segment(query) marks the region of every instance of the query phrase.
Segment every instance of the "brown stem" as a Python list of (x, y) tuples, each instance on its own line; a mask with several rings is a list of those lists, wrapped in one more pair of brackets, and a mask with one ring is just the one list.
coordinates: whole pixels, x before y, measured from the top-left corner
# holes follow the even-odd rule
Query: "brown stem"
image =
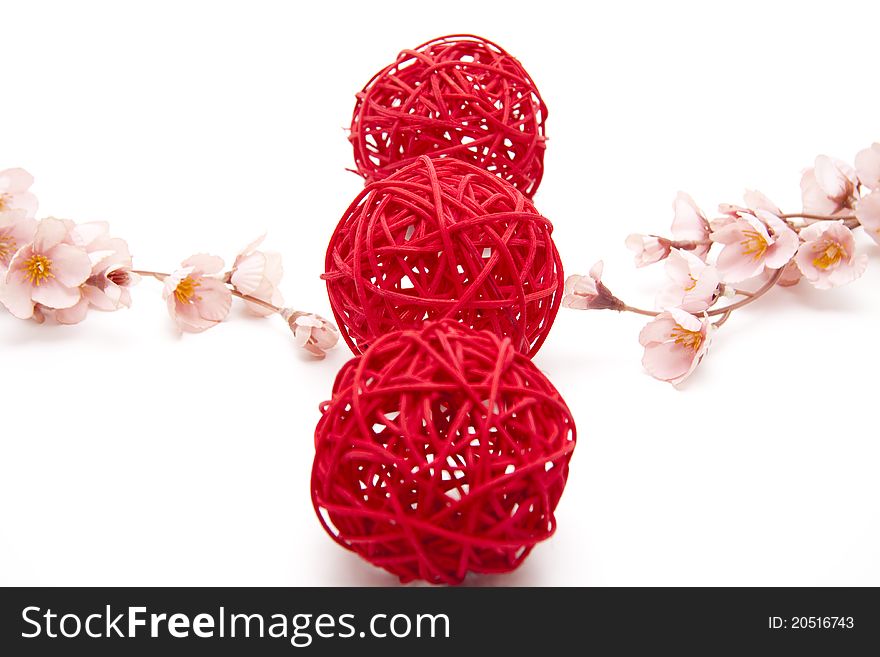
[(672, 248), (676, 248), (684, 250), (694, 250), (700, 246), (711, 245), (713, 240), (708, 239), (706, 240), (688, 240), (670, 241), (670, 245)]
[(231, 293), (235, 296), (243, 300), (263, 307), (276, 313), (280, 313), (282, 309), (266, 301), (242, 293), (235, 289), (230, 289)]
[(722, 315), (721, 319), (715, 322), (714, 325), (717, 328), (722, 326), (729, 318), (731, 314), (731, 312), (732, 311), (724, 309), (727, 311)]
[(859, 219), (854, 215), (840, 215), (836, 216), (809, 214), (784, 214), (779, 216), (791, 227), (798, 232), (803, 228), (795, 226), (787, 219), (792, 218), (801, 218), (814, 223), (822, 221), (843, 221), (844, 225), (851, 230), (856, 228), (861, 225)]
[(822, 221), (829, 220), (856, 220), (856, 215), (845, 215), (839, 216), (823, 215), (804, 213), (793, 213), (791, 214), (782, 214), (778, 216), (783, 219), (800, 218)]
[(625, 304), (620, 310), (624, 312), (629, 312), (642, 315), (651, 316), (656, 316), (661, 313), (658, 311), (654, 311), (646, 310), (631, 306)]
[(164, 281), (170, 274), (145, 270), (132, 270), (132, 273), (143, 276), (147, 276), (155, 278), (160, 281)]
[[(724, 307), (710, 310), (706, 313), (708, 317), (728, 314), (735, 310), (743, 307), (755, 301), (774, 287), (782, 275), (784, 267), (776, 270), (764, 285), (749, 296), (739, 301)], [(664, 311), (654, 311), (642, 309), (625, 304), (621, 310), (647, 316), (651, 316), (656, 317)]]

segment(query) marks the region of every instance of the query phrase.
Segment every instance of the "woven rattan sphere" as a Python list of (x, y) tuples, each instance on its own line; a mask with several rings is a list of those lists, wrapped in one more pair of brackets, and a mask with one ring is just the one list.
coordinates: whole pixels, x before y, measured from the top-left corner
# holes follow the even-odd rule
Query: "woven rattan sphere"
[(530, 198), (537, 190), (542, 179), (547, 109), (535, 85), (520, 63), (496, 44), (477, 36), (454, 35), (436, 39), (411, 50), (402, 51), (396, 61), (376, 74), (357, 96), (350, 133), (357, 170), (368, 181), (381, 179), (425, 154), (435, 157), (452, 157), (470, 162), (508, 181)]
[(517, 349), (532, 356), (542, 345), (558, 312), (564, 280), (561, 261), (551, 235), (552, 226), (519, 191), (501, 179), (471, 165), (452, 159), (422, 158), (390, 177), (367, 185), (344, 213), (328, 245), (324, 274), (333, 311), (346, 342), (357, 355), (375, 339), (397, 329), (418, 327), (427, 320), (453, 318), (473, 328), (490, 330), (499, 336), (509, 336)]
[(312, 473), (312, 498), (317, 515), (328, 533), (341, 545), (405, 581), (420, 579), (433, 583), (460, 583), (467, 573), (500, 573), (515, 569), (538, 543), (555, 532), (554, 511), (565, 487), (577, 432), (571, 415), (556, 389), (530, 360), (492, 332), (471, 330), (449, 320), (425, 325), (422, 329), (397, 332), (378, 339), (365, 354), (349, 361), (338, 373), (331, 400), (322, 405), (323, 414), (315, 433), (315, 456)]

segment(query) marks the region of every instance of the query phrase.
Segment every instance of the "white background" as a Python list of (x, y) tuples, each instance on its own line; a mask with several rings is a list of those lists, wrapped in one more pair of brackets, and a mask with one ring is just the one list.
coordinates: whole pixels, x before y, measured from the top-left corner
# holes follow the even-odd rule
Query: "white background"
[[(228, 258), (264, 229), (287, 263), (283, 291), (294, 306), (330, 315), (321, 273), (325, 246), (339, 216), (359, 189), (345, 132), (356, 91), (401, 49), (443, 34), (466, 31), (487, 35), (517, 56), (532, 74), (550, 108), (546, 176), (535, 203), (553, 221), (567, 273), (582, 272), (604, 257), (609, 287), (632, 304), (649, 305), (663, 269), (635, 271), (622, 239), (631, 231), (666, 231), (676, 190), (687, 190), (707, 211), (755, 186), (791, 212), (799, 209), (799, 173), (820, 151), (848, 159), (880, 136), (876, 2), (725, 3), (304, 2), (12, 2), (2, 1), (0, 167), (23, 166), (36, 176), (41, 215), (110, 222), (114, 233), (129, 240), (138, 267), (167, 270), (192, 253), (206, 250)], [(536, 361), (568, 400), (581, 431), (567, 490), (558, 509), (558, 532), (514, 574), (468, 581), (504, 585), (880, 585), (880, 492), (877, 400), (880, 249), (860, 239), (871, 259), (867, 275), (849, 287), (824, 293), (800, 287), (776, 292), (730, 319), (698, 372), (680, 392), (643, 374), (637, 337), (643, 318), (562, 310)], [(201, 335), (178, 336), (165, 312), (158, 282), (144, 280), (129, 312), (94, 314), (77, 327), (38, 326), (0, 315), (0, 583), (35, 585), (390, 585), (396, 580), (333, 544), (315, 520), (309, 497), (313, 428), (348, 349), (341, 346), (322, 364), (298, 355), (281, 320), (249, 320), (236, 311), (228, 322)]]

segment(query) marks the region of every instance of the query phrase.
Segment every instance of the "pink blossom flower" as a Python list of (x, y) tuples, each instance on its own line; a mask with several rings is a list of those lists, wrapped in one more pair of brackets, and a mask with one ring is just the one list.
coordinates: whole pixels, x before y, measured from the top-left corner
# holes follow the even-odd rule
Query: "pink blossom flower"
[(0, 171), (0, 212), (13, 209), (23, 209), (27, 218), (34, 218), (38, 205), (36, 197), (28, 191), (33, 182), (33, 177), (25, 170), (18, 168), (13, 168)]
[(667, 381), (677, 386), (683, 382), (694, 370), (707, 352), (714, 328), (708, 318), (699, 318), (680, 309), (674, 308), (659, 315), (645, 326), (639, 336), (640, 343), (644, 348), (643, 364), (650, 375), (660, 380)]
[(783, 214), (779, 207), (769, 199), (766, 195), (759, 191), (755, 190), (745, 190), (744, 197), (745, 206), (723, 203), (719, 205), (719, 210), (724, 216), (711, 222), (712, 230), (718, 230), (744, 214), (753, 214), (758, 210), (763, 210), (778, 216)]
[(666, 262), (666, 272), (671, 282), (657, 296), (657, 306), (662, 309), (679, 308), (691, 313), (702, 312), (709, 308), (717, 298), (720, 278), (714, 266), (708, 265), (701, 259), (692, 253), (674, 248)]
[(561, 305), (573, 309), (608, 309), (623, 310), (624, 304), (614, 296), (601, 280), (604, 265), (601, 260), (593, 265), (588, 276), (574, 275), (569, 276), (565, 282), (564, 294)]
[(741, 214), (751, 214), (751, 211), (746, 208), (729, 204), (719, 204), (719, 210), (723, 215), (713, 218), (710, 222), (711, 232), (715, 233), (732, 224), (739, 219)]
[(32, 241), (35, 235), (37, 222), (28, 216), (26, 210), (22, 209), (0, 211), (0, 277), (8, 269), (9, 265), (17, 251), (20, 247)]
[(796, 257), (796, 262), (804, 277), (818, 289), (827, 289), (846, 284), (860, 277), (867, 267), (867, 254), (857, 255), (854, 237), (850, 229), (846, 227), (842, 221), (824, 221), (815, 223), (801, 230), (800, 236), (804, 243), (800, 248)]
[(748, 208), (753, 212), (757, 210), (763, 210), (778, 216), (783, 213), (776, 204), (772, 201), (763, 193), (757, 190), (746, 190), (744, 194), (744, 200)]
[(294, 310), (286, 307), (281, 313), (282, 317), (287, 321), (294, 336), (294, 341), (296, 345), (301, 347), (317, 358), (323, 359), (329, 349), (336, 345), (339, 339), (339, 333), (335, 325), (318, 315)]
[(671, 241), (667, 239), (652, 235), (632, 234), (626, 238), (625, 243), (626, 247), (635, 253), (635, 263), (637, 267), (643, 267), (659, 261), (665, 258), (669, 255), (671, 247)]
[(673, 203), (674, 216), (671, 228), (672, 240), (654, 235), (632, 234), (626, 238), (626, 246), (635, 253), (635, 263), (637, 267), (643, 267), (667, 258), (673, 247), (690, 251), (704, 260), (711, 246), (709, 239), (710, 231), (709, 223), (702, 212), (696, 205), (691, 197), (683, 192), (679, 192)]
[(32, 242), (21, 247), (13, 258), (0, 288), (0, 300), (15, 317), (28, 319), (34, 316), (35, 303), (53, 309), (64, 309), (74, 307), (81, 299), (80, 287), (90, 275), (91, 263), (87, 252), (72, 243), (68, 225), (60, 219), (48, 218), (39, 222)]
[(874, 143), (870, 148), (862, 150), (856, 155), (855, 162), (855, 167), (858, 178), (862, 185), (871, 190), (876, 191), (880, 190), (880, 143)]
[(671, 229), (673, 240), (677, 242), (695, 242), (695, 247), (691, 250), (698, 258), (705, 259), (711, 246), (709, 241), (710, 231), (709, 222), (690, 196), (683, 192), (679, 192), (673, 203), (674, 216)]
[(868, 235), (876, 242), (880, 245), (880, 191), (876, 191), (860, 199), (856, 205), (855, 210), (856, 217)]
[[(283, 274), (283, 268), (280, 254), (272, 252), (264, 252), (257, 249), (265, 238), (265, 234), (244, 248), (237, 257), (229, 276), (229, 281), (236, 290), (244, 294), (260, 299), (277, 307), (283, 305), (283, 298), (278, 288)], [(259, 316), (267, 316), (275, 312), (260, 305), (248, 302), (245, 307), (252, 313)]]
[[(60, 324), (69, 325), (77, 324), (81, 322), (86, 318), (89, 307), (88, 299), (81, 295), (80, 300), (72, 307), (64, 309), (55, 309), (55, 310), (44, 308), (38, 306), (35, 310), (35, 318), (38, 309), (41, 314), (47, 313), (54, 317), (56, 322)], [(39, 323), (43, 323), (43, 318), (41, 317), (35, 319)]]
[(725, 245), (718, 258), (716, 265), (723, 281), (733, 283), (745, 280), (761, 274), (766, 269), (778, 269), (784, 266), (794, 255), (798, 247), (798, 236), (786, 223), (772, 213), (762, 210), (756, 210), (754, 214), (743, 214), (729, 224), (712, 233), (712, 240)]
[(169, 275), (165, 280), (163, 295), (166, 301), (170, 316), (175, 320), (180, 330), (190, 332), (200, 332), (212, 327), (225, 319), (230, 311), (232, 296), (230, 291), (220, 278), (216, 277), (225, 265), (220, 257), (203, 254), (197, 254), (182, 262), (182, 268)]
[(815, 159), (814, 168), (804, 170), (802, 177), (801, 184), (803, 207), (804, 213), (824, 215), (834, 215), (851, 209), (857, 197), (858, 178), (855, 170), (844, 162), (821, 154)]
[(80, 287), (81, 298), (78, 303), (69, 308), (53, 310), (51, 313), (59, 324), (75, 324), (84, 320), (90, 307), (103, 311), (114, 311), (131, 305), (130, 286), (136, 283), (140, 278), (132, 272), (131, 258), (126, 241), (109, 237), (109, 226), (104, 222), (96, 222), (80, 224), (65, 222), (69, 227), (72, 242), (87, 252), (91, 263), (91, 272), (89, 277)]
[(104, 221), (85, 224), (79, 224), (72, 230), (75, 240), (83, 244), (90, 256), (92, 263), (92, 272), (82, 289), (83, 295), (91, 307), (104, 311), (113, 311), (131, 306), (131, 296), (128, 288), (139, 281), (139, 276), (132, 272), (132, 259), (127, 243), (122, 239), (110, 237), (108, 225)]

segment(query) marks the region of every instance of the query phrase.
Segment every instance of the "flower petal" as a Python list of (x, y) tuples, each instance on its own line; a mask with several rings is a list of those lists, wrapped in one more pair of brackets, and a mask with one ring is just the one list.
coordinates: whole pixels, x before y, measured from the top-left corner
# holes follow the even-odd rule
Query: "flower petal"
[(832, 215), (840, 211), (841, 207), (837, 201), (830, 199), (818, 183), (813, 169), (808, 169), (803, 172), (801, 183), (801, 187), (803, 211), (807, 213), (826, 215)]
[(583, 277), (582, 275), (577, 274), (573, 274), (568, 276), (565, 280), (564, 285), (564, 294), (572, 294), (575, 288)]
[(731, 283), (737, 283), (753, 277), (762, 272), (764, 268), (763, 260), (755, 260), (751, 255), (742, 253), (740, 245), (736, 243), (726, 245), (720, 253), (716, 262), (716, 266), (724, 282)]
[(252, 254), (263, 243), (267, 236), (267, 232), (264, 233), (246, 246), (240, 251), (239, 256), (246, 256)]
[[(690, 285), (692, 276), (691, 273), (691, 263), (680, 249), (672, 249), (669, 256), (666, 261), (665, 266), (666, 274), (678, 285), (685, 287)], [(696, 258), (691, 253), (691, 258)], [(702, 265), (702, 260), (697, 259)]]
[(245, 294), (252, 295), (261, 285), (264, 279), (264, 274), (266, 266), (266, 258), (263, 253), (257, 252), (245, 256), (238, 260), (230, 278), (231, 282), (236, 289)]
[(678, 379), (688, 372), (694, 360), (694, 351), (672, 342), (652, 344), (646, 347), (642, 361), (643, 365), (650, 375), (660, 380), (671, 381)]
[(39, 286), (32, 287), (31, 296), (34, 302), (41, 304), (49, 308), (58, 309), (70, 308), (79, 302), (82, 296), (78, 287), (68, 287), (60, 283), (58, 280), (49, 278)]
[(89, 307), (89, 301), (83, 296), (78, 303), (70, 308), (64, 309), (57, 309), (55, 312), (55, 318), (58, 323), (70, 325), (82, 322), (86, 317)]
[(800, 240), (797, 234), (782, 220), (774, 214), (764, 211), (758, 210), (759, 217), (773, 230), (773, 241), (765, 252), (764, 263), (767, 268), (778, 269), (786, 265), (798, 250)]
[(311, 335), (311, 327), (301, 325), (297, 323), (293, 331), (294, 335), (294, 342), (297, 346), (304, 347), (308, 342)]
[(182, 267), (186, 268), (190, 267), (201, 273), (210, 275), (218, 273), (224, 268), (224, 260), (218, 256), (206, 254), (196, 254), (182, 262)]
[(264, 252), (263, 254), (265, 258), (265, 267), (264, 276), (276, 286), (278, 286), (282, 280), (284, 271), (282, 258), (280, 253), (269, 251), (271, 252)]
[(867, 188), (873, 190), (880, 190), (880, 143), (874, 143), (870, 148), (860, 151), (855, 158), (855, 166), (859, 181)]
[(84, 298), (95, 308), (102, 311), (116, 311), (119, 307), (120, 288), (113, 283), (109, 283), (104, 291), (94, 285), (86, 285), (82, 286), (81, 291)]
[(166, 300), (170, 298), (173, 299), (173, 294), (180, 283), (182, 281), (193, 273), (193, 267), (187, 267), (185, 268), (174, 271), (166, 277), (163, 283), (163, 296)]
[(782, 212), (766, 195), (759, 191), (755, 190), (747, 190), (744, 194), (744, 201), (749, 209), (753, 211), (764, 210), (777, 215), (783, 214)]
[(109, 224), (106, 222), (88, 222), (77, 224), (70, 232), (71, 241), (74, 245), (84, 247), (88, 246), (98, 239), (109, 235)]
[(859, 200), (855, 207), (856, 216), (867, 234), (876, 242), (880, 245), (880, 191), (875, 191)]
[(677, 325), (689, 331), (696, 332), (702, 330), (703, 325), (700, 319), (682, 309), (674, 308), (668, 311)]
[[(278, 307), (283, 306), (283, 298), (280, 293), (268, 279), (264, 279), (260, 286), (249, 295), (255, 298), (264, 301)], [(252, 314), (262, 317), (265, 317), (274, 314), (275, 310), (250, 302), (246, 302), (246, 310)]]
[(742, 234), (743, 224), (740, 219), (734, 219), (718, 228), (711, 233), (711, 241), (723, 244), (730, 244), (741, 241), (743, 238)]
[(828, 197), (835, 200), (845, 199), (851, 192), (855, 176), (854, 171), (847, 165), (841, 161), (824, 155), (818, 155), (815, 161), (814, 173), (817, 184)]
[(31, 287), (23, 281), (21, 277), (17, 275), (7, 275), (6, 279), (0, 279), (0, 301), (12, 315), (20, 319), (30, 319), (34, 313), (34, 305), (31, 295)]
[(708, 238), (709, 228), (706, 218), (690, 196), (682, 191), (678, 193), (673, 203), (674, 217), (671, 228), (674, 240), (684, 241), (700, 241)]
[(13, 193), (26, 191), (33, 185), (34, 179), (30, 173), (21, 168), (10, 168), (0, 172), (0, 193), (4, 192)]
[(671, 334), (677, 324), (668, 311), (659, 315), (648, 323), (642, 330), (639, 335), (639, 341), (642, 346), (646, 346), (650, 344), (666, 342), (671, 339)]
[(58, 245), (68, 237), (69, 229), (66, 223), (62, 220), (54, 218), (44, 218), (39, 223), (34, 237), (33, 246), (35, 253), (44, 254)]
[[(169, 309), (180, 330), (188, 332), (196, 333), (204, 331), (216, 325), (218, 322), (203, 318), (199, 313), (195, 304), (182, 304), (174, 302), (174, 298), (172, 297), (169, 304)], [(172, 304), (175, 309), (171, 311)]]
[(197, 300), (195, 304), (201, 317), (215, 322), (219, 322), (226, 318), (231, 308), (232, 296), (230, 290), (221, 282), (215, 279), (201, 277), (199, 281), (200, 285), (197, 289)]
[(87, 253), (80, 248), (67, 244), (59, 244), (44, 254), (52, 261), (51, 269), (56, 280), (62, 285), (68, 287), (77, 287), (88, 279), (92, 271), (92, 263)]

